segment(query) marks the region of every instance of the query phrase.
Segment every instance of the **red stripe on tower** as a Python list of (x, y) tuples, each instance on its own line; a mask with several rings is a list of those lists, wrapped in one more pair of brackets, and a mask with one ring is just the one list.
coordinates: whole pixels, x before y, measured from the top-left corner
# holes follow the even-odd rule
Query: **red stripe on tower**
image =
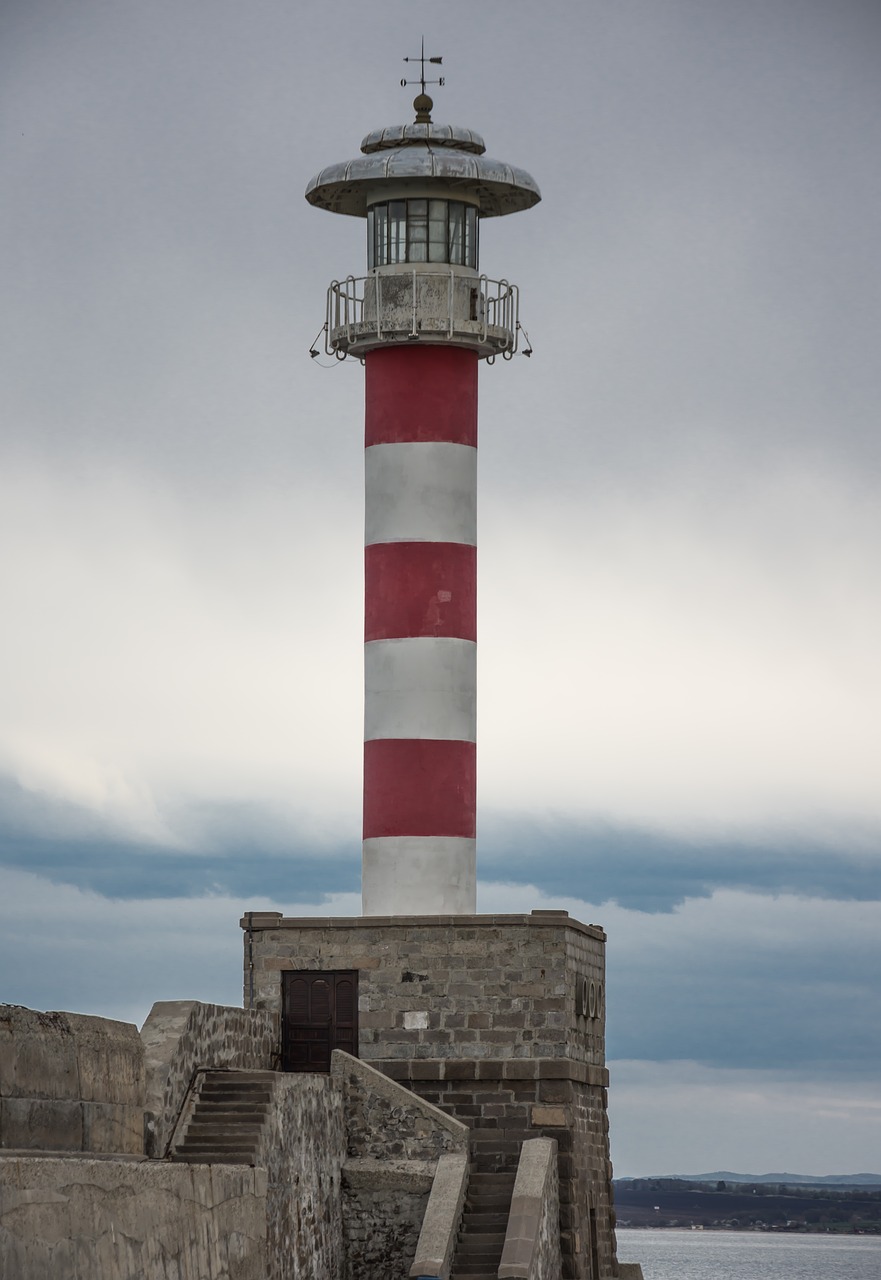
[(365, 641), (422, 636), (447, 636), (476, 641), (476, 548), (470, 545), (439, 542), (397, 542), (368, 545), (365, 549)]
[(444, 442), (477, 447), (478, 402), (477, 355), (472, 351), (434, 346), (410, 347), (373, 350), (366, 361), (365, 446), (409, 442)]
[(471, 742), (431, 740), (384, 739), (365, 742), (364, 763), (364, 838), (420, 836), (445, 836), (470, 839), (476, 835), (476, 745)]

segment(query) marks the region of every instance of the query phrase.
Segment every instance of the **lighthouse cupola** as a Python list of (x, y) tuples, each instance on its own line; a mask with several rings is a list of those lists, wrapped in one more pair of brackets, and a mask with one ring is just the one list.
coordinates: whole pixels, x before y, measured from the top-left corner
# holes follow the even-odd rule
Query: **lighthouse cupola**
[(360, 157), (325, 168), (308, 185), (305, 198), (317, 207), (367, 220), (367, 274), (333, 281), (328, 291), (327, 346), (339, 356), (358, 355), (387, 342), (424, 340), (468, 347), (481, 356), (512, 355), (518, 344), (518, 289), (506, 279), (492, 280), (479, 272), (479, 221), (527, 209), (541, 200), (538, 186), (528, 172), (486, 156), (483, 138), (471, 129), (432, 123), (432, 99), (423, 92), (414, 99), (415, 122), (373, 131), (362, 140)]
[(519, 345), (518, 289), (506, 279), (490, 280), (479, 267), (479, 226), (484, 219), (528, 209), (540, 200), (539, 188), (527, 172), (486, 157), (483, 139), (471, 129), (433, 123), (426, 89), (423, 72), (413, 123), (375, 130), (363, 139), (360, 157), (323, 169), (308, 185), (305, 198), (317, 208), (365, 219), (367, 235), (366, 271), (332, 281), (327, 294), (326, 349), (340, 359), (356, 355), (365, 365), (365, 671), (362, 905), (364, 915), (400, 916), (475, 913), (476, 905), (476, 476), (478, 363), (512, 355)]

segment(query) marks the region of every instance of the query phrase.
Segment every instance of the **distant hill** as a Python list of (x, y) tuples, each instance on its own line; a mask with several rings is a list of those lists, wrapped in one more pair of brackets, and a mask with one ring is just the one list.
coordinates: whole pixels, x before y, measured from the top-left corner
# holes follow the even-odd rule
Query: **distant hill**
[[(691, 1182), (715, 1182), (759, 1184), (779, 1184), (791, 1186), (881, 1186), (881, 1174), (863, 1173), (844, 1175), (803, 1175), (790, 1173), (744, 1174), (728, 1171), (717, 1171), (701, 1174), (676, 1174), (650, 1175), (654, 1179), (673, 1179)], [(622, 1183), (633, 1179), (621, 1179)]]
[(881, 1236), (881, 1176), (869, 1174), (817, 1176), (813, 1175), (769, 1174), (756, 1177), (721, 1170), (688, 1178), (661, 1177), (615, 1181), (615, 1200), (618, 1223), (623, 1227), (660, 1229), (690, 1227), (713, 1230), (755, 1230), (870, 1235)]

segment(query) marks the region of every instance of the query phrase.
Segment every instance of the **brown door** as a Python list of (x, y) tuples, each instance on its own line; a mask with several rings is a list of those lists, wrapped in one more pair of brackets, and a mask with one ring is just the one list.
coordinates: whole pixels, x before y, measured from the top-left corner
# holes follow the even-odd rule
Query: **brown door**
[(357, 1057), (357, 971), (289, 971), (283, 973), (283, 1070), (295, 1072), (329, 1072), (332, 1049), (339, 1048)]

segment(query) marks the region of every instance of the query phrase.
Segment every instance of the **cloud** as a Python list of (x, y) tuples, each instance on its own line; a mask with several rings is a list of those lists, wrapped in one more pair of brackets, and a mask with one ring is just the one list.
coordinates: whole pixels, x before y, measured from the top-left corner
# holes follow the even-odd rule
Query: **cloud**
[[(626, 495), (597, 495), (589, 509), (567, 494), (553, 507), (538, 499), (505, 511), (491, 492), (482, 526), (479, 684), (481, 805), (487, 814), (518, 808), (698, 840), (846, 846), (860, 829), (879, 850), (881, 821), (874, 763), (881, 749), (875, 636), (881, 628), (878, 506), (854, 490), (808, 475), (740, 482), (726, 500), (657, 498), (634, 509)], [(293, 489), (244, 485), (235, 503), (102, 467), (74, 482), (50, 467), (9, 466), (0, 484), (4, 543), (17, 549), (0, 567), (0, 589), (9, 606), (2, 644), (6, 714), (0, 736), (0, 764), (25, 787), (88, 807), (143, 840), (173, 843), (166, 810), (174, 794), (202, 801), (260, 802), (291, 808), (341, 839), (356, 829), (360, 782), (360, 517), (313, 475), (292, 476)]]

